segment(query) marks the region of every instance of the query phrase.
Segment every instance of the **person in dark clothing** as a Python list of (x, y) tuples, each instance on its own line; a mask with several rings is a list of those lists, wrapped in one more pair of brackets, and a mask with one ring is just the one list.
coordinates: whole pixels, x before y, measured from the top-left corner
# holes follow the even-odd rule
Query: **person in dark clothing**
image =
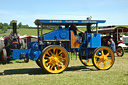
[(72, 24), (70, 28), (69, 29), (70, 32), (72, 30), (73, 31), (75, 35), (77, 35), (77, 31), (84, 33), (85, 32), (81, 30), (76, 27), (76, 24)]

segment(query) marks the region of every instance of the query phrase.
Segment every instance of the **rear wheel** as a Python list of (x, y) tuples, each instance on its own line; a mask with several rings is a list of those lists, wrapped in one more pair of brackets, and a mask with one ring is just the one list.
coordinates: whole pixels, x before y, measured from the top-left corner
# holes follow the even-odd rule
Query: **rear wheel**
[(49, 46), (45, 48), (40, 56), (40, 62), (43, 70), (44, 70), (48, 73), (60, 73), (64, 71), (68, 66), (69, 62), (69, 57), (67, 52), (64, 48), (57, 45), (53, 45)]
[(120, 46), (118, 46), (116, 50), (116, 52), (117, 56), (122, 57), (124, 54), (124, 49)]
[(81, 56), (79, 53), (79, 58), (82, 64), (86, 66), (92, 66), (93, 65), (92, 60), (93, 59), (88, 59), (87, 61), (85, 56)]
[(114, 63), (115, 59), (114, 55), (111, 49), (107, 47), (100, 47), (96, 49), (95, 48), (94, 54), (92, 58), (92, 61), (95, 67), (100, 70), (101, 69), (102, 69), (106, 70), (111, 68)]

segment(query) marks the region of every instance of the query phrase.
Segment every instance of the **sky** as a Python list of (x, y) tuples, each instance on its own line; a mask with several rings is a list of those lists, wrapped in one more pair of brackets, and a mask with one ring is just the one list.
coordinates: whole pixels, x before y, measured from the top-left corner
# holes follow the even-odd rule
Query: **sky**
[(92, 20), (106, 20), (106, 23), (101, 25), (107, 26), (108, 25), (128, 25), (128, 0), (0, 0), (0, 22), (5, 23), (10, 23), (10, 21), (15, 20), (17, 20), (18, 24), (20, 22), (22, 22), (22, 24), (27, 24), (30, 26), (35, 26), (34, 21), (37, 19), (54, 19), (79, 20), (86, 20), (87, 17), (92, 16)]

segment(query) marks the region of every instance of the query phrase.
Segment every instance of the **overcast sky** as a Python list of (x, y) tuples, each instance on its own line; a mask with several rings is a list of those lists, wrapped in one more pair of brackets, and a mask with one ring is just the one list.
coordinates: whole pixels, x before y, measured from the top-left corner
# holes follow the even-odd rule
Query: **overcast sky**
[(92, 16), (92, 19), (95, 20), (106, 20), (106, 23), (101, 25), (128, 25), (128, 0), (0, 0), (0, 22), (3, 22), (10, 23), (11, 20), (17, 20), (18, 22), (22, 22), (23, 24), (27, 24), (31, 26), (35, 26), (33, 22), (37, 19), (80, 19), (85, 20), (87, 16)]

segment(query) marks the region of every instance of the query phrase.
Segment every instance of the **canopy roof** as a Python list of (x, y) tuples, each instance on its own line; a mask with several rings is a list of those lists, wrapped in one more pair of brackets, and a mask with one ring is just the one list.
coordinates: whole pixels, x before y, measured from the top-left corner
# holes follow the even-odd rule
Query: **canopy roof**
[(81, 25), (92, 24), (100, 23), (104, 23), (107, 21), (105, 20), (47, 20), (37, 19), (36, 21), (35, 19), (35, 24), (38, 25), (42, 25), (40, 24), (47, 25), (60, 25), (73, 24)]
[(128, 32), (128, 28), (127, 27), (123, 27), (121, 26), (119, 27), (115, 27), (109, 28), (105, 27), (107, 28), (103, 27), (102, 29), (102, 27), (99, 29), (98, 30), (99, 33), (104, 33), (104, 34), (112, 32), (117, 32), (118, 29), (118, 32)]

